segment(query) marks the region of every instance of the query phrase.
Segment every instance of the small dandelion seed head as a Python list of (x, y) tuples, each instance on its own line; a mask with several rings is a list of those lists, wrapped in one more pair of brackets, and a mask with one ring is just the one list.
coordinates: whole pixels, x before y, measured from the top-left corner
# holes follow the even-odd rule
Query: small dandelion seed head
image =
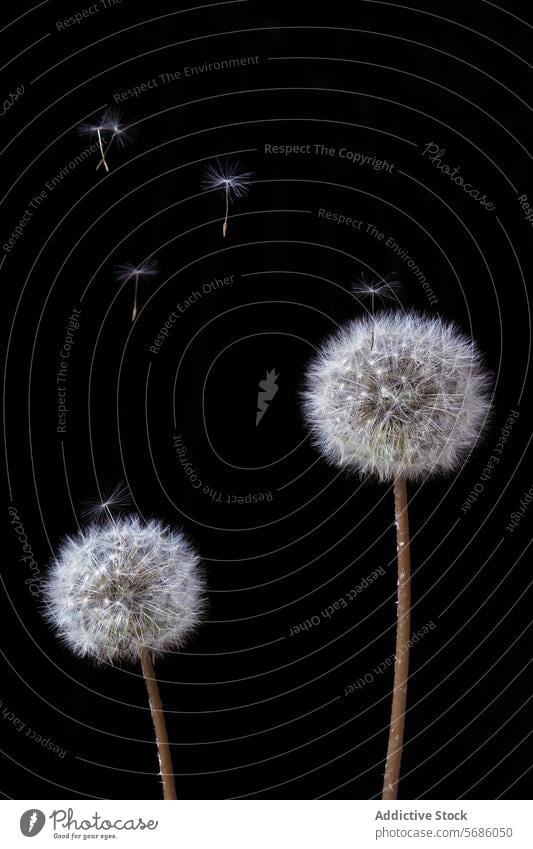
[(205, 190), (211, 190), (222, 189), (227, 192), (230, 199), (237, 198), (241, 198), (247, 195), (251, 184), (251, 179), (253, 176), (253, 172), (246, 172), (241, 170), (241, 164), (237, 161), (226, 161), (224, 164), (217, 160), (216, 165), (209, 164), (205, 169), (202, 181), (202, 188)]
[(200, 622), (205, 608), (204, 596), (205, 588), (197, 554), (182, 534), (171, 530), (154, 521), (144, 522), (134, 515), (91, 525), (75, 536), (68, 538), (62, 545), (46, 579), (44, 591), (45, 615), (69, 648), (79, 656), (90, 656), (101, 662), (136, 661), (144, 649), (156, 655), (180, 647)]
[(150, 259), (136, 265), (131, 263), (120, 264), (115, 266), (115, 278), (120, 283), (124, 283), (135, 277), (143, 278), (144, 277), (153, 277), (157, 275), (159, 266), (156, 260)]
[(93, 136), (98, 134), (98, 132), (102, 133), (104, 129), (100, 121), (94, 122), (85, 122), (81, 124), (78, 128), (80, 135), (87, 136)]
[(101, 131), (105, 132), (108, 136), (113, 135), (116, 139), (117, 143), (122, 147), (130, 138), (130, 130), (122, 120), (121, 112), (117, 109), (108, 109), (102, 116), (100, 123)]
[(82, 123), (79, 128), (79, 132), (83, 135), (93, 136), (99, 134), (108, 141), (113, 136), (119, 146), (123, 147), (127, 142), (131, 140), (131, 130), (123, 122), (121, 118), (121, 112), (117, 109), (109, 109), (102, 114), (99, 119), (90, 122)]
[[(326, 343), (308, 369), (306, 390), (304, 394), (304, 411), (316, 445), (331, 463), (388, 481), (400, 475), (414, 480), (428, 474), (449, 472), (460, 464), (480, 436), (489, 414), (491, 381), (484, 368), (476, 345), (447, 322), (414, 313), (385, 312), (350, 323)], [(347, 372), (345, 363), (347, 358), (351, 364)]]
[(394, 299), (396, 293), (400, 288), (400, 281), (393, 275), (388, 275), (384, 277), (376, 277), (372, 279), (363, 272), (356, 281), (352, 285), (352, 292), (357, 298), (368, 299), (376, 298), (379, 300)]
[(131, 503), (131, 497), (129, 488), (121, 482), (112, 489), (103, 492), (100, 500), (96, 501), (88, 498), (84, 503), (82, 513), (85, 519), (89, 521), (97, 521), (103, 518), (107, 519), (110, 514), (121, 513), (130, 507)]

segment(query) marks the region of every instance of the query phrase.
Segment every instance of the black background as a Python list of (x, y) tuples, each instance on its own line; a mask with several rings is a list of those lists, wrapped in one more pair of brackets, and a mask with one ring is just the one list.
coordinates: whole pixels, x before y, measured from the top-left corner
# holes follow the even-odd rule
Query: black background
[[(531, 485), (526, 381), (530, 346), (530, 314), (525, 285), (531, 275), (532, 232), (517, 198), (532, 193), (532, 18), (528, 3), (450, 2), (327, 4), (229, 2), (183, 11), (173, 3), (124, 1), (60, 32), (55, 23), (91, 4), (50, 1), (32, 6), (3, 4), (1, 99), (23, 84), (26, 92), (1, 119), (1, 240), (4, 245), (33, 197), (90, 143), (76, 127), (114, 101), (114, 94), (169, 72), (235, 57), (260, 57), (257, 64), (182, 78), (123, 102), (123, 121), (133, 126), (131, 144), (110, 154), (111, 173), (96, 172), (96, 154), (72, 170), (47, 196), (10, 252), (1, 251), (2, 294), (6, 318), (6, 523), (2, 597), (1, 737), (3, 794), (15, 798), (158, 798), (159, 790), (150, 716), (139, 668), (99, 668), (69, 655), (43, 621), (8, 507), (16, 509), (42, 577), (60, 540), (83, 523), (83, 504), (123, 480), (131, 489), (132, 509), (185, 529), (205, 559), (210, 595), (210, 620), (185, 650), (157, 664), (181, 798), (376, 798), (381, 791), (393, 670), (374, 672), (394, 651), (395, 575), (392, 494), (387, 486), (345, 475), (326, 465), (310, 444), (301, 413), (302, 374), (314, 350), (336, 326), (363, 311), (350, 292), (357, 275), (396, 273), (402, 283), (397, 308), (414, 308), (454, 320), (477, 340), (495, 377), (494, 413), (484, 440), (458, 474), (410, 487), (415, 631), (435, 625), (413, 648), (401, 796), (405, 798), (528, 798), (531, 773), (531, 603), (528, 511), (512, 533), (505, 528)], [(217, 158), (239, 161), (255, 175), (249, 196), (233, 205), (228, 238), (221, 239), (222, 195), (201, 192), (202, 169)], [(74, 307), (83, 310), (69, 362), (67, 432), (57, 433), (56, 375), (67, 321)], [(154, 255), (162, 273), (141, 286), (142, 312), (131, 325), (131, 288), (116, 284), (113, 265)], [(234, 274), (234, 283), (200, 297), (179, 318), (157, 356), (148, 349), (171, 311), (205, 283)], [(445, 149), (444, 159), (496, 206), (488, 211), (422, 156), (430, 141)], [(364, 153), (393, 163), (392, 173), (314, 153), (314, 143)], [(519, 412), (498, 464), (467, 511), (461, 507), (479, 482), (512, 410)], [(259, 380), (274, 367), (280, 389), (258, 427), (254, 424)], [(374, 224), (385, 240), (317, 216), (321, 207)], [(179, 432), (198, 481), (222, 495), (218, 501), (194, 487), (178, 461), (173, 442)], [(386, 573), (328, 619), (322, 612), (380, 566)], [(413, 270), (384, 243), (390, 236), (412, 257), (429, 281), (438, 303), (431, 304)], [(311, 144), (310, 155), (268, 155), (265, 144)], [(269, 503), (225, 503), (248, 494), (273, 493)], [(291, 628), (313, 616), (321, 623), (290, 637)], [(344, 688), (366, 677), (366, 684), (347, 696)]]

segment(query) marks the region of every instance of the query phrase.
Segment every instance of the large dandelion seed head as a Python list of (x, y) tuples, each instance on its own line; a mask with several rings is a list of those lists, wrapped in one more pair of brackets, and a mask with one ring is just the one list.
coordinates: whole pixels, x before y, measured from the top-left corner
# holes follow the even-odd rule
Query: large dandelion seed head
[(137, 515), (92, 525), (64, 542), (52, 567), (45, 586), (46, 615), (70, 649), (80, 656), (91, 656), (103, 662), (138, 659), (143, 649), (157, 654), (179, 647), (200, 622), (204, 606), (204, 583), (199, 570), (199, 557), (181, 533), (174, 532), (155, 521), (143, 523)]
[(405, 314), (390, 312), (352, 322), (328, 341), (308, 369), (305, 397), (305, 413), (317, 446), (330, 461), (338, 466), (389, 480), (401, 475), (414, 480), (427, 474), (444, 473), (457, 467), (478, 439), (486, 421), (490, 406), (489, 393), (490, 381), (475, 345), (448, 323), (412, 312)]

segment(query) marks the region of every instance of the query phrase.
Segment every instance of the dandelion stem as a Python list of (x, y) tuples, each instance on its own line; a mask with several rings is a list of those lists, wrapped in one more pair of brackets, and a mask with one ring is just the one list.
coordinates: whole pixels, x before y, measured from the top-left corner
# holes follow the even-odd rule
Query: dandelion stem
[(225, 211), (225, 217), (223, 225), (223, 237), (226, 237), (228, 227), (229, 209), (229, 183), (230, 182), (226, 181), (225, 188), (225, 202), (226, 206)]
[(398, 585), (397, 592), (397, 625), (393, 696), (382, 800), (397, 800), (403, 745), (409, 666), (410, 621), (411, 607), (411, 574), (407, 487), (405, 478), (399, 475), (394, 482), (395, 515), (397, 534)]
[(108, 171), (109, 169), (106, 163), (106, 157), (118, 133), (114, 132), (110, 140), (105, 148), (102, 153), (102, 157), (96, 168), (97, 171), (102, 165), (106, 165), (105, 166)]
[(109, 172), (109, 168), (106, 161), (105, 156), (105, 154), (103, 146), (101, 132), (99, 128), (97, 130), (98, 139), (101, 155), (101, 164), (103, 164), (107, 172)]
[(137, 314), (138, 308), (137, 310), (138, 294), (139, 275), (137, 272), (134, 276), (135, 278), (134, 295), (134, 299), (132, 315), (132, 322), (135, 321)]
[(164, 800), (176, 800), (176, 789), (166, 724), (158, 685), (150, 655), (146, 649), (140, 653), (141, 666), (147, 689), (156, 738), (163, 788)]

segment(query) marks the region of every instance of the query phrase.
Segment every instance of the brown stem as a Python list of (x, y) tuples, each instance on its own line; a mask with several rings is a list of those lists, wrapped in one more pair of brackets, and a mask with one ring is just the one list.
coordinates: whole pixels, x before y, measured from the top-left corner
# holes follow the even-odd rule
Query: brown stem
[(167, 731), (159, 689), (150, 655), (147, 650), (143, 650), (140, 655), (142, 670), (148, 693), (151, 712), (156, 737), (163, 788), (164, 800), (176, 800), (176, 789)]
[(397, 625), (393, 699), (382, 800), (397, 800), (403, 744), (409, 665), (411, 596), (411, 575), (407, 488), (405, 478), (397, 477), (394, 483), (395, 514), (397, 537), (398, 586), (397, 591)]

